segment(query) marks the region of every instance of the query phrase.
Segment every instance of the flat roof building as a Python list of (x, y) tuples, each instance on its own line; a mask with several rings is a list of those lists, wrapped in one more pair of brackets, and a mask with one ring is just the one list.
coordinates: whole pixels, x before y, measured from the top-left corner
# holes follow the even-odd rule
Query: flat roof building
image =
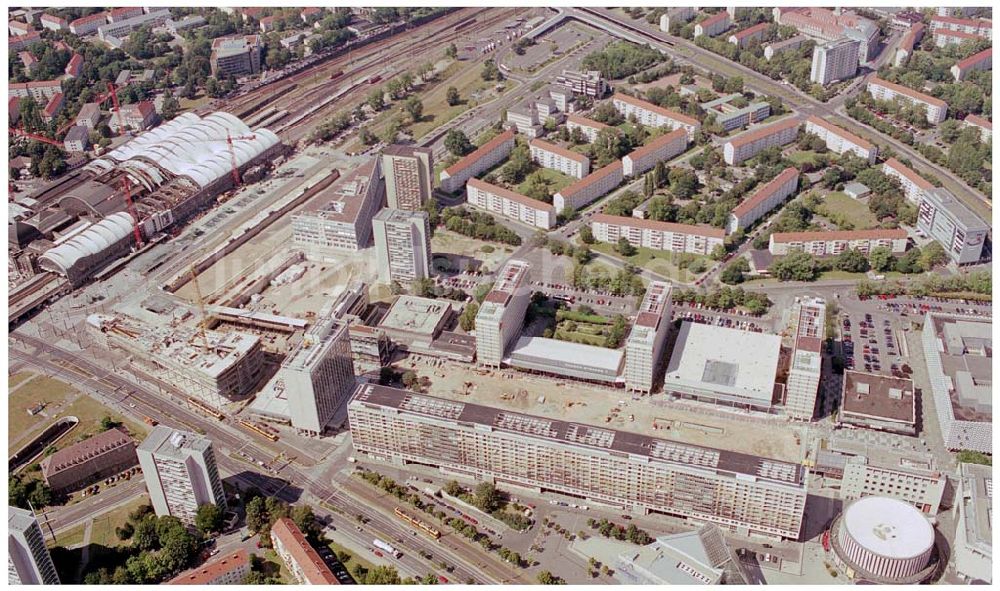
[(809, 421), (814, 417), (819, 385), (821, 380), (822, 360), (822, 341), (824, 334), (826, 315), (826, 303), (822, 298), (808, 297), (797, 297), (791, 312), (792, 320), (790, 330), (793, 340), (786, 392), (785, 411), (792, 418)]
[(846, 459), (842, 480), (841, 496), (847, 502), (871, 496), (883, 496), (900, 500), (909, 503), (928, 516), (934, 516), (938, 513), (948, 485), (947, 475), (939, 471), (901, 464), (895, 464), (878, 451), (870, 456), (856, 455)]
[(744, 107), (737, 107), (731, 104), (736, 99), (743, 96), (739, 93), (734, 93), (698, 105), (710, 116), (714, 116), (716, 122), (726, 134), (732, 131), (766, 119), (770, 116), (770, 104), (762, 101), (753, 102)]
[(385, 191), (388, 208), (413, 211), (420, 210), (432, 197), (433, 178), (433, 154), (430, 149), (395, 144), (386, 147), (381, 151), (382, 164), (381, 169), (385, 179)]
[(739, 230), (744, 230), (766, 215), (797, 191), (799, 182), (799, 171), (793, 167), (788, 167), (766, 184), (760, 187), (749, 197), (745, 199), (731, 211), (728, 218), (726, 232), (733, 233)]
[(491, 168), (508, 157), (515, 145), (515, 132), (511, 130), (505, 130), (440, 173), (440, 185), (443, 190), (449, 193), (454, 193), (464, 186), (468, 180)]
[(174, 516), (187, 526), (194, 526), (197, 509), (204, 504), (214, 504), (224, 511), (227, 507), (226, 498), (217, 466), (211, 442), (207, 437), (157, 424), (136, 450), (152, 506), (157, 516)]
[(823, 86), (853, 77), (858, 72), (860, 41), (844, 38), (815, 46), (812, 59), (810, 78), (812, 82)]
[(681, 325), (664, 378), (664, 392), (683, 398), (691, 398), (721, 404), (765, 410), (771, 409), (781, 387), (775, 380), (778, 372), (781, 346), (781, 336), (684, 321)]
[(806, 496), (807, 471), (802, 465), (739, 453), (702, 447), (637, 434), (419, 394), (376, 385), (364, 385), (348, 404), (354, 449), (370, 458), (402, 465), (414, 462), (472, 475), (487, 481), (500, 480), (539, 490), (549, 490), (636, 509), (714, 523), (743, 535), (755, 534), (777, 538), (799, 539)]
[(556, 212), (552, 205), (515, 192), (500, 186), (491, 184), (475, 178), (470, 178), (467, 183), (466, 200), (468, 204), (501, 216), (521, 222), (530, 226), (547, 230), (552, 228), (557, 222)]
[(624, 355), (623, 350), (577, 343), (550, 338), (521, 336), (504, 360), (507, 365), (524, 370), (565, 377), (591, 382), (615, 384), (619, 381)]
[(358, 251), (368, 246), (371, 239), (373, 217), (385, 204), (385, 188), (379, 158), (372, 158), (339, 179), (312, 198), (304, 209), (292, 216), (293, 241), (300, 245), (336, 250)]
[(948, 449), (977, 451), (992, 454), (992, 327), (991, 321), (944, 315), (927, 312), (921, 336), (925, 360), (937, 415), (945, 445)]
[(563, 70), (561, 75), (556, 77), (556, 84), (564, 86), (569, 89), (575, 94), (580, 94), (596, 98), (603, 98), (608, 90), (607, 82), (604, 80), (599, 71), (588, 71), (584, 72), (569, 70)]
[(672, 297), (672, 284), (662, 281), (651, 281), (639, 306), (635, 321), (625, 343), (625, 357), (624, 378), (626, 390), (648, 393), (652, 391), (655, 378), (664, 355), (664, 347), (671, 323)]
[(499, 367), (506, 355), (507, 350), (513, 340), (520, 335), (531, 294), (529, 275), (531, 266), (526, 262), (518, 260), (509, 260), (497, 274), (492, 290), (485, 297), (476, 315), (476, 339), (477, 361), (479, 365)]
[(955, 570), (965, 581), (991, 583), (993, 570), (992, 557), (992, 467), (983, 465), (962, 463), (959, 467), (959, 480), (956, 501), (958, 516), (953, 551)]
[(921, 192), (918, 208), (917, 228), (940, 243), (951, 259), (958, 265), (979, 263), (990, 229), (986, 221), (951, 194), (946, 188), (937, 188)]
[(240, 35), (238, 36), (218, 38), (213, 40), (210, 58), (210, 66), (213, 76), (233, 76), (255, 75), (261, 73), (261, 61), (263, 45), (260, 35)]
[(13, 585), (56, 585), (60, 583), (55, 567), (45, 543), (44, 536), (33, 512), (13, 506), (8, 506), (8, 584)]
[(915, 436), (917, 427), (917, 416), (916, 399), (912, 380), (860, 372), (846, 369), (844, 375), (838, 423), (845, 426), (865, 428)]
[(616, 561), (614, 577), (621, 583), (627, 585), (747, 585), (750, 581), (740, 559), (727, 543), (720, 528), (713, 524), (705, 524), (696, 530), (672, 535), (658, 537), (652, 544), (621, 554)]
[(376, 254), (376, 263), (380, 282), (388, 284), (398, 282), (402, 285), (430, 276), (431, 266), (430, 226), (427, 211), (407, 211), (385, 208), (375, 215), (372, 222)]
[(778, 122), (746, 132), (727, 141), (724, 145), (724, 161), (731, 166), (737, 166), (767, 148), (774, 146), (783, 146), (795, 140), (797, 136), (800, 122), (797, 118), (793, 116)]

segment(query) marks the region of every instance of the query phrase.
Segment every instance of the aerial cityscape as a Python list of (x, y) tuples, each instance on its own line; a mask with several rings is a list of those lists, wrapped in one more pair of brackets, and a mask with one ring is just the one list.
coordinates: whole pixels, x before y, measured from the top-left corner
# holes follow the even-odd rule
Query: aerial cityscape
[(711, 585), (992, 584), (992, 9), (983, 7), (737, 6), (723, 7), (8, 7), (8, 312), (9, 584), (476, 584)]

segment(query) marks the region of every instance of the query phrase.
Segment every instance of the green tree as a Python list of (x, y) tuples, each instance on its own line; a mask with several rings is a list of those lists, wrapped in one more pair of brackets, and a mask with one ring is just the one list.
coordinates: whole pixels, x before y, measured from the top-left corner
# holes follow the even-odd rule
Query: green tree
[(223, 510), (214, 504), (204, 504), (198, 507), (195, 518), (195, 525), (198, 531), (203, 534), (215, 533), (221, 531), (223, 524)]
[(458, 129), (453, 129), (448, 131), (445, 137), (444, 146), (449, 152), (455, 156), (462, 157), (472, 152), (475, 148), (463, 131)]
[(741, 283), (745, 280), (745, 274), (750, 271), (749, 262), (743, 257), (738, 257), (726, 266), (720, 275), (720, 281), (729, 285), (735, 285)]
[(789, 254), (772, 264), (770, 270), (773, 276), (782, 281), (811, 281), (816, 279), (818, 271), (816, 260), (809, 254), (801, 251), (797, 251)]
[(423, 102), (415, 95), (411, 95), (404, 104), (404, 108), (411, 118), (414, 123), (419, 122), (423, 113)]
[(636, 249), (632, 245), (626, 237), (620, 237), (615, 247), (616, 252), (617, 252), (623, 256), (628, 257), (632, 256), (636, 253)]
[(974, 451), (964, 450), (957, 453), (959, 463), (966, 463), (986, 465), (991, 466), (993, 461), (989, 455)]
[(480, 306), (474, 301), (467, 304), (459, 318), (459, 324), (463, 331), (468, 332), (475, 330), (475, 320)]
[(255, 533), (261, 531), (262, 528), (268, 524), (268, 516), (265, 498), (258, 496), (250, 500), (246, 506), (246, 523), (249, 530)]
[(475, 505), (482, 510), (488, 513), (492, 513), (501, 507), (503, 502), (503, 497), (501, 492), (490, 482), (482, 482), (475, 488)]
[(932, 241), (921, 249), (919, 260), (919, 265), (922, 270), (927, 271), (931, 271), (937, 266), (947, 261), (948, 256), (943, 247), (937, 241)]
[(863, 253), (856, 249), (848, 249), (838, 254), (834, 263), (835, 268), (842, 271), (854, 273), (862, 273), (868, 271), (869, 267), (869, 262)]
[(418, 377), (416, 373), (410, 370), (404, 372), (401, 379), (402, 383), (408, 388), (411, 388), (416, 385), (418, 381)]
[(879, 272), (884, 272), (892, 270), (895, 262), (891, 250), (887, 247), (876, 247), (869, 252), (869, 262), (872, 269)]
[(101, 431), (108, 431), (108, 430), (120, 427), (122, 425), (121, 421), (115, 420), (111, 416), (105, 415), (101, 420)]
[(449, 106), (455, 106), (461, 103), (461, 97), (459, 92), (457, 88), (452, 86), (447, 89), (446, 94), (446, 101)]
[(502, 75), (494, 60), (492, 59), (487, 59), (484, 63), (481, 75), (482, 79), (486, 81), (498, 80), (502, 80)]
[(445, 56), (451, 59), (456, 59), (458, 52), (457, 47), (455, 43), (450, 43), (446, 48), (445, 52)]
[(564, 582), (561, 578), (553, 575), (550, 571), (546, 570), (541, 572), (537, 576), (537, 580), (539, 584), (546, 585), (557, 585), (564, 584)]
[(593, 245), (596, 241), (591, 228), (589, 225), (585, 225), (580, 228), (579, 235), (581, 240), (584, 244)]
[(726, 256), (727, 252), (726, 247), (722, 244), (717, 244), (713, 249), (709, 257), (716, 261), (721, 261)]
[(375, 111), (381, 111), (384, 107), (385, 103), (384, 99), (385, 89), (380, 87), (369, 92), (366, 99), (367, 104)]

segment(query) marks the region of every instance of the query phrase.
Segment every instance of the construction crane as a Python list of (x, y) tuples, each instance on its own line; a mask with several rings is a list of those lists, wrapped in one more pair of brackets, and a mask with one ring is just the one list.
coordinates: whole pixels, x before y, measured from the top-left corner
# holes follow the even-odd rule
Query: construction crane
[(38, 134), (28, 132), (21, 128), (11, 128), (11, 133), (24, 137), (59, 147), (64, 149), (64, 143)]
[(200, 313), (200, 319), (198, 323), (198, 329), (206, 351), (210, 351), (210, 347), (205, 326), (207, 322), (207, 317), (205, 305), (198, 281), (197, 273), (193, 262), (189, 267), (191, 277), (195, 291), (196, 298)]
[(232, 137), (227, 130), (227, 144), (230, 155), (234, 188), (238, 188), (242, 183), (238, 170), (238, 166), (233, 145), (233, 140), (253, 140), (257, 138), (254, 134)]
[(134, 206), (132, 198), (131, 185), (127, 173), (121, 176), (122, 182), (122, 187), (125, 194), (128, 211), (133, 219), (133, 227), (137, 248), (138, 250), (142, 245), (142, 239), (139, 227), (139, 218)]

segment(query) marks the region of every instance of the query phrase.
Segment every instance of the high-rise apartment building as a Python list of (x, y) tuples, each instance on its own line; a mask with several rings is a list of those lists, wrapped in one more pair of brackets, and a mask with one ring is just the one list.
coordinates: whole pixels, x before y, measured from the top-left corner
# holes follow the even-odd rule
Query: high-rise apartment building
[(530, 265), (526, 262), (517, 260), (509, 260), (497, 275), (493, 288), (486, 296), (479, 309), (476, 319), (476, 340), (477, 360), (479, 365), (499, 367), (509, 344), (520, 334), (531, 293), (529, 282)]
[(935, 188), (921, 193), (918, 209), (917, 228), (939, 242), (954, 262), (958, 264), (977, 263), (980, 259), (990, 226), (978, 215), (951, 194), (946, 188)]
[(825, 85), (852, 77), (856, 74), (859, 63), (858, 59), (860, 42), (845, 38), (816, 46), (813, 53), (810, 80), (815, 83)]
[(385, 179), (386, 198), (389, 208), (414, 211), (419, 210), (429, 201), (432, 195), (433, 173), (433, 155), (431, 149), (399, 145), (391, 145), (382, 150), (382, 169)]
[(672, 285), (662, 281), (653, 281), (647, 287), (646, 293), (640, 305), (636, 319), (625, 345), (625, 368), (624, 373), (626, 389), (647, 393), (652, 390), (654, 377), (659, 363), (663, 356), (663, 348), (671, 321), (671, 301)]
[(798, 298), (792, 310), (792, 331), (794, 342), (787, 384), (786, 413), (791, 417), (809, 421), (814, 416), (822, 366), (822, 343), (824, 336), (826, 304), (822, 298)]
[(43, 534), (37, 520), (31, 511), (9, 506), (8, 511), (8, 583), (12, 585), (56, 585), (60, 583), (56, 570), (45, 544)]
[(157, 425), (136, 450), (154, 512), (159, 516), (175, 516), (188, 526), (193, 525), (198, 507), (205, 504), (214, 504), (222, 509), (226, 509), (226, 500), (210, 440), (197, 434), (179, 430), (163, 425)]
[(619, 431), (425, 395), (371, 384), (361, 387), (348, 405), (353, 444), (358, 453), (379, 460), (402, 464), (413, 462), (468, 474), (487, 481), (500, 480), (539, 490), (554, 491), (641, 511), (661, 513), (719, 525), (741, 535), (755, 535), (796, 540), (800, 537), (807, 492), (807, 469), (798, 464), (731, 451), (695, 446), (632, 432)]
[(404, 284), (430, 276), (430, 264), (431, 256), (429, 215), (423, 211), (407, 211), (385, 208), (373, 218), (373, 230), (375, 241), (377, 270), (380, 282), (390, 284), (395, 281)]

